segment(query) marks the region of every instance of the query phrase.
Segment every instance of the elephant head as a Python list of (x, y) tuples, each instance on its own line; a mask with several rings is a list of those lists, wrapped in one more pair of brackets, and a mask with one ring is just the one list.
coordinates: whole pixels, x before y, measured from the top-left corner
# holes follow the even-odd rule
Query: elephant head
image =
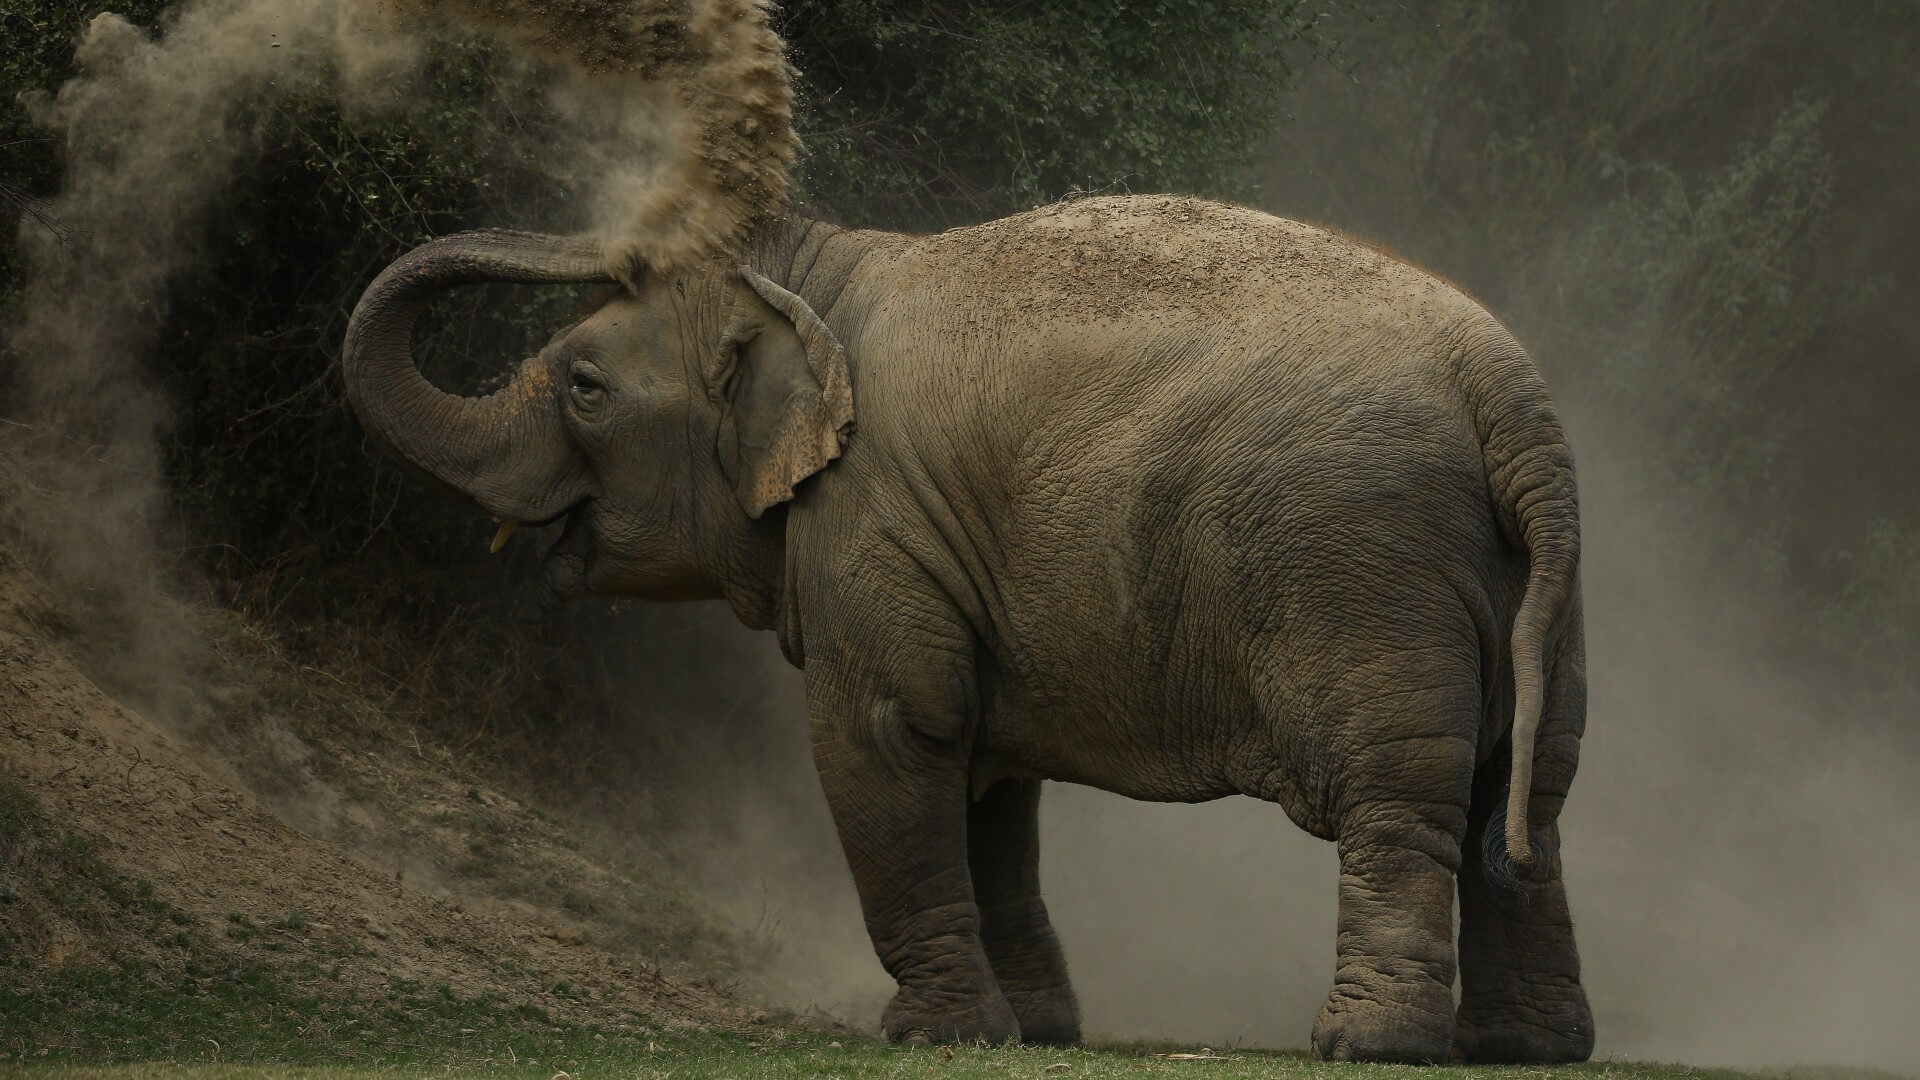
[(778, 578), (784, 509), (796, 485), (837, 457), (851, 425), (853, 404), (844, 352), (818, 314), (800, 297), (744, 265), (715, 262), (673, 275), (644, 274), (522, 364), (506, 388), (473, 399), (439, 390), (417, 370), (410, 351), (411, 327), (433, 297), (457, 285), (493, 281), (532, 283), (608, 282), (602, 250), (580, 239), (486, 230), (435, 240), (396, 260), (367, 290), (352, 315), (341, 355), (348, 397), (374, 442), (420, 477), (482, 507), (501, 523), (501, 539), (519, 524), (568, 523), (546, 560), (548, 585), (563, 598), (587, 589), (663, 599), (727, 598), (750, 626), (770, 623)]

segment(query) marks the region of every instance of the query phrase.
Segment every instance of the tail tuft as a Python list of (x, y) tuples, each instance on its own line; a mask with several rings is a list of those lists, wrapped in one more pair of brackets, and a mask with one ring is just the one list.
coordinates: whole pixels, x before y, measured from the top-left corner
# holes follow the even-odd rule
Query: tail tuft
[(1528, 834), (1527, 841), (1531, 859), (1523, 864), (1511, 858), (1506, 826), (1508, 818), (1504, 807), (1494, 811), (1481, 835), (1481, 861), (1483, 876), (1496, 894), (1522, 906), (1528, 902), (1530, 885), (1544, 884), (1551, 879), (1553, 855), (1537, 836)]

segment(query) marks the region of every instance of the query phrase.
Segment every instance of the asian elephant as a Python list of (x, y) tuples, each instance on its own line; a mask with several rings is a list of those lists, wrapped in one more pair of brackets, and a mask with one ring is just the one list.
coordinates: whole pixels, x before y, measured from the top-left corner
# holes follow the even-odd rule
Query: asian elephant
[(850, 230), (793, 215), (763, 220), (735, 255), (674, 273), (646, 273), (523, 363), (507, 387), (477, 400), (436, 390), (411, 361), (409, 330), (429, 299), (460, 283), (606, 281), (601, 249), (585, 240), (496, 230), (451, 236), (414, 249), (379, 276), (354, 310), (342, 356), (348, 396), (377, 445), (506, 524), (566, 522), (544, 565), (556, 594), (604, 590), (664, 600), (724, 598), (747, 626), (772, 630), (805, 681), (817, 768), (880, 960), (899, 986), (882, 1022), (892, 1039), (1076, 1042), (1080, 1012), (1038, 884), (1040, 781), (1074, 781), (1139, 799), (1190, 802), (1243, 794), (1278, 803), (1301, 828), (1338, 844), (1337, 972), (1310, 1039), (1324, 1059), (1403, 1062), (1585, 1060), (1594, 1040), (1561, 873), (1556, 822), (1575, 771), (1586, 708), (1576, 493), (1567, 441), (1536, 366), (1500, 323), (1455, 288), (1341, 235), (1233, 206), (1173, 197), (1100, 197), (925, 237)]

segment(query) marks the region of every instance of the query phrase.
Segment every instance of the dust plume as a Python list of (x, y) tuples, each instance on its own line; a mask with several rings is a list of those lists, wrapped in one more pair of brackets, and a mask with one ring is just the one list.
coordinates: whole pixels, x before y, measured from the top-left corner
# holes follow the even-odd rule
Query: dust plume
[(142, 676), (124, 681), (153, 688), (182, 678), (192, 646), (161, 578), (190, 545), (167, 510), (161, 446), (171, 415), (165, 392), (148, 379), (145, 365), (182, 277), (208, 256), (202, 236), (233, 182), (260, 152), (260, 133), (274, 110), (295, 97), (335, 100), (349, 123), (408, 108), (425, 36), (479, 25), (524, 51), (527, 73), (511, 90), (538, 94), (571, 122), (563, 136), (529, 136), (520, 150), (567, 189), (584, 191), (581, 218), (594, 223), (615, 270), (629, 278), (644, 264), (672, 264), (722, 247), (781, 200), (794, 147), (787, 68), (761, 2), (551, 4), (537, 0), (390, 4), (377, 0), (196, 0), (171, 11), (156, 37), (109, 12), (92, 20), (76, 46), (80, 75), (33, 104), (35, 120), (64, 141), (65, 182), (43, 211), (72, 230), (64, 236), (23, 221), (18, 237), (26, 282), (4, 332), (6, 395), (0, 523), (62, 589), (105, 660)]
[[(537, 55), (560, 60), (571, 73), (564, 110), (601, 171), (597, 230), (607, 250), (609, 271), (630, 285), (644, 267), (670, 268), (689, 264), (739, 238), (754, 219), (781, 204), (797, 144), (792, 128), (792, 92), (781, 43), (769, 26), (765, 0), (704, 0), (690, 4), (673, 0), (592, 0), (399, 0), (403, 8), (476, 22)], [(662, 148), (651, 160), (636, 157), (632, 149), (649, 145)], [(664, 91), (679, 108), (664, 107), (654, 91)], [(581, 124), (607, 124), (597, 133)]]
[(65, 136), (68, 178), (47, 213), (76, 230), (67, 241), (24, 223), (18, 239), (27, 263), (26, 284), (5, 335), (9, 397), (7, 450), (15, 477), (0, 510), (10, 533), (38, 562), (89, 629), (92, 649), (136, 683), (135, 671), (172, 682), (185, 667), (191, 644), (176, 629), (181, 612), (160, 579), (166, 548), (179, 548), (168, 518), (159, 439), (169, 420), (164, 395), (144, 376), (143, 359), (164, 322), (170, 283), (202, 256), (197, 229), (250, 147), (240, 103), (266, 96), (283, 80), (291, 90), (320, 77), (315, 68), (287, 58), (302, 54), (306, 38), (333, 36), (339, 13), (319, 4), (209, 3), (181, 13), (160, 42), (111, 13), (95, 17), (78, 44), (77, 61), (86, 73), (36, 105), (36, 120)]

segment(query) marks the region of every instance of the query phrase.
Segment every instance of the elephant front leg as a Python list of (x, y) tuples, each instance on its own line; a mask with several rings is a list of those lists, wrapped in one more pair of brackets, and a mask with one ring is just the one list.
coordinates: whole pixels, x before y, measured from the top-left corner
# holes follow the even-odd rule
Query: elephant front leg
[(890, 1040), (924, 1042), (979, 1041), (997, 1044), (1020, 1038), (1019, 1024), (996, 979), (982, 936), (982, 918), (972, 888), (967, 849), (968, 759), (967, 719), (951, 673), (930, 668), (870, 674), (809, 659), (807, 671), (816, 764), (879, 959), (899, 989), (883, 1015), (883, 1030)]
[(993, 785), (970, 808), (968, 816), (969, 861), (982, 924), (982, 939), (998, 982), (1012, 1008), (1025, 1042), (1059, 1045), (1077, 1044), (1081, 1038), (1079, 1006), (1068, 976), (1065, 958), (1039, 890), (1039, 801), (1043, 782), (1036, 779), (1005, 779)]

